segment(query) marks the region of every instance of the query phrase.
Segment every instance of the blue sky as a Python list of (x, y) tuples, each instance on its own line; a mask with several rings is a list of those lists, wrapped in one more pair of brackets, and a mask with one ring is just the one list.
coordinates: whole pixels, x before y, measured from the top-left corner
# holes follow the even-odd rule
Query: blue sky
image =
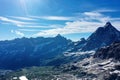
[(49, 37), (55, 36), (58, 34), (60, 34), (70, 39), (74, 40), (78, 40), (83, 37), (87, 38), (87, 37), (99, 27), (104, 25), (107, 21), (111, 21), (112, 24), (119, 30), (120, 30), (120, 5), (120, 0), (0, 0), (0, 40), (5, 40), (17, 38), (26, 37), (36, 37), (40, 36)]

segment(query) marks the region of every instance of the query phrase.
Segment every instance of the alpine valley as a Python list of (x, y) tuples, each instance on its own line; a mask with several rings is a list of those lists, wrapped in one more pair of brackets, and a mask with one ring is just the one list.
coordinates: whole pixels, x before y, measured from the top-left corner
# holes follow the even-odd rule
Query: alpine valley
[(120, 31), (119, 31), (109, 22), (108, 22), (102, 27), (100, 27), (86, 39), (82, 38), (81, 37), (80, 41), (74, 42), (68, 39), (67, 39), (59, 34), (55, 37), (50, 37), (46, 38), (42, 37), (32, 38), (25, 38), (25, 37), (12, 40), (0, 41), (0, 80), (18, 80), (22, 77), (27, 78), (24, 80), (120, 80)]

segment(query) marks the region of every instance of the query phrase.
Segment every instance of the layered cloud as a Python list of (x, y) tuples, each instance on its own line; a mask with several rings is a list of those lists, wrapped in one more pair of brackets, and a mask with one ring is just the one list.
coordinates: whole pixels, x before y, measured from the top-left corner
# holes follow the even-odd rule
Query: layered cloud
[(60, 16), (29, 16), (32, 18), (40, 19), (49, 20), (62, 21), (71, 21), (75, 18), (73, 17)]
[(80, 33), (87, 33), (95, 31), (98, 27), (103, 26), (104, 26), (104, 25), (107, 21), (111, 21), (114, 26), (120, 30), (120, 24), (119, 26), (120, 21), (120, 18), (113, 18), (109, 16), (104, 15), (103, 13), (106, 12), (110, 12), (114, 11), (113, 12), (117, 10), (99, 10), (94, 11), (81, 13), (79, 14), (83, 16), (82, 17), (78, 16), (80, 17), (75, 19), (77, 20), (70, 22), (66, 22), (65, 26), (62, 28), (58, 28), (47, 30), (41, 31), (38, 33), (34, 35), (37, 36), (49, 36), (49, 35), (53, 36), (57, 34), (65, 34)]
[(94, 22), (80, 21), (76, 21), (72, 22), (67, 22), (65, 26), (62, 28), (58, 28), (52, 29), (41, 31), (33, 36), (54, 36), (58, 34), (66, 34), (79, 33), (84, 33), (93, 32), (97, 27), (98, 26), (102, 26), (103, 22), (102, 24), (98, 22)]
[(36, 20), (34, 19), (29, 17), (25, 17), (13, 16), (7, 16), (14, 19), (23, 20), (29, 20), (27, 21)]
[[(36, 34), (31, 35), (32, 37), (43, 36), (54, 36), (58, 34), (65, 34), (82, 33), (87, 33), (95, 31), (96, 29), (97, 28), (104, 25), (107, 21), (111, 21), (114, 26), (120, 30), (120, 24), (119, 26), (120, 20), (120, 18), (118, 17), (114, 17), (114, 18), (110, 16), (107, 16), (103, 13), (110, 12), (115, 12), (116, 10), (105, 9), (101, 9), (101, 10), (90, 11), (81, 13), (78, 14), (80, 15), (70, 16), (30, 16), (26, 17), (12, 16), (3, 17), (2, 15), (0, 18), (0, 22), (3, 24), (12, 24), (17, 26), (18, 28), (18, 30), (11, 30), (11, 32), (20, 36), (24, 36), (26, 35), (22, 33), (25, 32), (33, 32)], [(59, 24), (58, 23), (56, 24), (50, 23), (46, 25), (46, 21), (52, 21), (59, 22), (57, 21), (62, 21), (65, 23)], [(44, 20), (44, 23), (41, 24), (39, 21), (41, 20)], [(42, 25), (43, 24), (45, 25)]]
[[(34, 23), (22, 21), (13, 19), (6, 17), (0, 16), (0, 20), (2, 24), (3, 23), (12, 24), (20, 27), (21, 26), (22, 28), (22, 25), (28, 25), (29, 24), (30, 25)], [(23, 18), (26, 19), (30, 19), (28, 18)]]

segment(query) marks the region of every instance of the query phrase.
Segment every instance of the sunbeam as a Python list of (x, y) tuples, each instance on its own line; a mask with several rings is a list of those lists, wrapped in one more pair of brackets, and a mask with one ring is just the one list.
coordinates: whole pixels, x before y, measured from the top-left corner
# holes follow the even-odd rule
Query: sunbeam
[(26, 2), (25, 0), (20, 0), (20, 4), (22, 8), (23, 9), (26, 16), (28, 16), (28, 12)]

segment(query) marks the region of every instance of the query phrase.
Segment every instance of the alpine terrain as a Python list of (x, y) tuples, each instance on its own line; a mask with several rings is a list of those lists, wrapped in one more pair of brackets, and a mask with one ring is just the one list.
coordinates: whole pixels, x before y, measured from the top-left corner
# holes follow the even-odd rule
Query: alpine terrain
[(120, 80), (120, 31), (115, 28), (110, 22), (108, 22), (102, 27), (100, 27), (87, 38), (87, 39), (83, 38), (82, 37), (80, 41), (74, 42), (72, 41), (67, 39), (59, 34), (55, 37), (50, 37), (46, 38), (42, 37), (34, 38), (24, 38), (4, 41), (0, 41), (0, 80), (20, 80), (21, 76), (29, 80)]

